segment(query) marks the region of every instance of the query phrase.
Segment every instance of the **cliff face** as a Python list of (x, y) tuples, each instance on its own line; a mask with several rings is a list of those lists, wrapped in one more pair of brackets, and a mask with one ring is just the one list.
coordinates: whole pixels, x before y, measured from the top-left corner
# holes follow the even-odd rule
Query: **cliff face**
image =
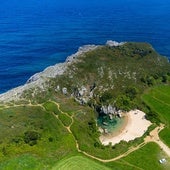
[(55, 77), (63, 75), (68, 68), (68, 66), (77, 61), (77, 58), (87, 52), (93, 50), (94, 50), (99, 46), (93, 45), (86, 45), (81, 47), (80, 47), (76, 53), (68, 57), (64, 63), (60, 63), (53, 66), (48, 67), (43, 71), (39, 73), (37, 73), (28, 79), (28, 80), (25, 85), (15, 88), (5, 93), (0, 95), (0, 102), (9, 102), (14, 100), (18, 100), (22, 99), (22, 95), (24, 91), (34, 88), (36, 89), (37, 87), (41, 89), (39, 90), (45, 90), (46, 87), (47, 89), (46, 81), (47, 81), (51, 78), (55, 78)]
[[(56, 89), (57, 93), (62, 93), (67, 96), (72, 96), (75, 100), (81, 104), (87, 104), (93, 107), (97, 107), (96, 109), (99, 109), (99, 112), (103, 112), (101, 111), (108, 112), (109, 105), (113, 113), (113, 110), (118, 109), (127, 110), (131, 108), (136, 107), (135, 103), (137, 98), (142, 94), (145, 89), (156, 84), (162, 83), (164, 76), (168, 76), (170, 69), (170, 65), (167, 59), (161, 56), (153, 49), (151, 45), (144, 43), (123, 43), (107, 42), (107, 46), (101, 46), (94, 50), (89, 51), (78, 57), (78, 62), (75, 62), (68, 66), (68, 70), (62, 76), (55, 79), (53, 83), (55, 84)], [(100, 110), (98, 107), (96, 106), (100, 106)], [(107, 109), (101, 109), (106, 107)]]
[[(167, 77), (170, 72), (170, 65), (167, 59), (161, 56), (153, 49), (151, 45), (144, 43), (119, 43), (112, 41), (108, 41), (106, 45), (104, 46), (87, 45), (79, 48), (78, 52), (68, 57), (65, 63), (56, 64), (47, 68), (43, 71), (32, 76), (25, 85), (14, 89), (4, 94), (0, 95), (0, 102), (7, 102), (15, 100), (37, 100), (37, 96), (43, 95), (44, 99), (48, 96), (48, 99), (54, 95), (61, 94), (67, 97), (72, 97), (81, 104), (87, 104), (93, 107), (97, 105), (101, 105), (100, 109), (108, 107), (113, 111), (115, 107), (121, 109), (127, 109), (132, 106), (133, 102), (137, 95), (141, 93), (147, 87), (156, 83), (160, 83), (166, 75)], [(127, 103), (127, 108), (120, 108), (123, 103)]]

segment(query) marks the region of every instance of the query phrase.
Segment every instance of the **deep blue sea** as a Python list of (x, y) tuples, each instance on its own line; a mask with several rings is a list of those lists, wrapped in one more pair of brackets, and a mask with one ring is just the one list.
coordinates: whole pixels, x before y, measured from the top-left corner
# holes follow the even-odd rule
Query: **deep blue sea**
[(0, 93), (4, 92), (14, 87), (24, 84), (29, 77), (35, 73), (41, 71), (48, 66), (64, 61), (68, 55), (75, 53), (79, 46), (87, 44), (104, 44), (107, 40), (126, 41), (148, 42), (152, 44), (155, 49), (161, 54), (170, 58), (170, 0), (61, 0), (0, 0)]

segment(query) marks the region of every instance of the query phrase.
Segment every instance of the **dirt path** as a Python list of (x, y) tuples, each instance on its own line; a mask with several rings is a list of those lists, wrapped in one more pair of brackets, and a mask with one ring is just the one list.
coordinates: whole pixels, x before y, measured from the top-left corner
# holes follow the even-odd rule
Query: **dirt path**
[(156, 127), (153, 131), (150, 132), (150, 135), (145, 138), (145, 143), (152, 142), (153, 142), (157, 143), (164, 152), (170, 157), (170, 148), (162, 142), (160, 138), (159, 137), (159, 132), (164, 129), (164, 125), (162, 123), (160, 127)]
[(63, 125), (72, 135), (74, 137), (76, 144), (77, 151), (84, 154), (85, 155), (93, 159), (97, 160), (101, 162), (106, 162), (104, 163), (109, 162), (115, 161), (124, 157), (137, 150), (145, 145), (146, 143), (144, 142), (135, 147), (133, 147), (123, 154), (112, 159), (105, 159), (107, 160), (99, 158), (87, 153), (87, 152), (81, 150), (79, 146), (79, 144), (75, 137), (70, 128), (71, 128), (71, 127), (74, 122), (74, 121), (73, 117), (69, 115), (70, 114), (64, 112), (60, 109), (60, 105), (58, 103), (54, 102), (53, 103), (57, 105), (59, 111), (63, 114), (65, 114), (70, 117), (72, 121), (70, 125), (68, 126), (70, 127), (67, 127)]
[(134, 147), (130, 149), (126, 152), (123, 154), (111, 159), (102, 159), (89, 154), (79, 149), (79, 146), (77, 142), (75, 143), (77, 143), (77, 147), (79, 152), (82, 153), (87, 156), (91, 158), (99, 161), (105, 163), (112, 162), (120, 159), (127, 156), (128, 155), (133, 152), (139, 149), (145, 145), (147, 143), (142, 143), (136, 147)]
[(146, 145), (146, 144), (150, 142), (154, 142), (158, 144), (165, 153), (170, 157), (170, 148), (165, 145), (160, 139), (158, 133), (159, 135), (159, 133), (164, 127), (164, 125), (159, 126), (161, 127), (156, 127), (152, 132), (151, 130), (150, 135), (145, 138), (143, 143), (142, 143), (135, 147), (133, 147), (126, 152), (112, 159), (101, 159), (89, 154), (85, 152), (80, 150), (79, 147), (78, 143), (76, 140), (78, 151), (89, 157), (104, 163), (109, 162), (115, 161), (127, 156), (128, 155), (133, 152), (141, 148)]
[(64, 114), (70, 118), (71, 120), (71, 122), (69, 126), (65, 126), (62, 122), (63, 125), (69, 132), (70, 133), (73, 135), (72, 130), (71, 132), (71, 127), (74, 122), (73, 115), (71, 116), (67, 113), (62, 111), (60, 108), (60, 105), (57, 103), (53, 101), (50, 102), (53, 102), (56, 106), (57, 104), (57, 107), (60, 113)]
[(142, 143), (135, 147), (133, 147), (123, 154), (120, 155), (112, 159), (105, 159), (107, 160), (99, 158), (87, 153), (87, 152), (80, 150), (79, 144), (77, 140), (76, 141), (75, 137), (70, 128), (71, 128), (71, 126), (74, 122), (73, 116), (72, 118), (68, 113), (63, 112), (60, 108), (60, 105), (59, 104), (55, 102), (53, 102), (57, 105), (58, 109), (61, 113), (65, 114), (71, 118), (72, 122), (69, 127), (64, 127), (68, 129), (68, 130), (73, 136), (75, 140), (76, 144), (77, 151), (84, 154), (85, 155), (93, 159), (97, 160), (101, 162), (110, 162), (115, 161), (127, 156), (128, 155), (133, 152), (139, 149), (145, 145), (150, 142), (154, 142), (158, 144), (165, 153), (169, 156), (170, 156), (170, 148), (165, 145), (160, 139), (159, 137), (159, 133), (164, 127), (164, 126), (162, 123), (160, 127), (156, 127), (153, 131), (150, 132), (150, 135), (145, 138), (143, 143)]
[[(73, 115), (71, 116), (67, 113), (62, 111), (60, 108), (60, 104), (53, 101), (50, 101), (56, 104), (56, 105), (60, 113), (67, 115), (72, 121), (69, 126), (65, 126), (62, 122), (61, 120), (60, 120), (62, 124), (68, 131), (73, 137), (75, 141), (77, 150), (78, 152), (82, 153), (87, 156), (93, 159), (97, 160), (101, 162), (107, 163), (108, 162), (112, 162), (120, 159), (141, 148), (145, 145), (150, 142), (154, 142), (158, 144), (165, 153), (170, 157), (170, 148), (161, 141), (159, 137), (159, 132), (164, 129), (164, 125), (162, 124), (158, 127), (157, 127), (153, 130), (150, 132), (149, 136), (145, 137), (144, 142), (135, 147), (133, 147), (126, 152), (114, 158), (110, 159), (103, 159), (99, 158), (87, 153), (87, 152), (81, 150), (79, 146), (79, 144), (71, 130), (71, 127), (74, 122)], [(10, 106), (6, 105), (2, 108), (0, 108), (1, 109), (13, 107), (27, 106), (31, 106), (33, 107), (38, 106), (42, 108), (44, 109), (42, 110), (46, 110), (43, 105), (44, 104), (36, 104), (34, 105), (30, 103), (28, 104), (16, 105)], [(58, 115), (56, 115), (53, 113), (56, 118), (59, 119)], [(138, 167), (137, 167), (135, 168), (142, 169)]]

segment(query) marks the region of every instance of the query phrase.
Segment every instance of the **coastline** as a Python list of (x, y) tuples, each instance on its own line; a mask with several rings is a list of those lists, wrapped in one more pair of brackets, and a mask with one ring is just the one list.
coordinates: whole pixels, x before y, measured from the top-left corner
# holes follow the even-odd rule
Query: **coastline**
[(33, 88), (39, 88), (42, 90), (46, 89), (47, 85), (47, 84), (44, 83), (50, 78), (54, 78), (56, 77), (64, 74), (68, 68), (69, 65), (79, 60), (77, 59), (85, 53), (94, 50), (99, 47), (101, 46), (99, 45), (85, 45), (80, 47), (79, 47), (78, 51), (74, 54), (71, 55), (66, 58), (65, 62), (61, 63), (58, 63), (52, 66), (50, 66), (46, 68), (41, 72), (35, 74), (29, 78), (25, 84), (12, 89), (4, 93), (0, 94), (0, 104), (2, 104), (6, 102), (17, 101), (21, 100), (22, 98), (22, 93), (26, 90)]
[(125, 122), (122, 127), (122, 128), (117, 131), (117, 132), (107, 135), (101, 135), (99, 139), (103, 145), (109, 145), (107, 144), (112, 143), (112, 145), (118, 144), (119, 142), (123, 140), (124, 141), (129, 142), (130, 140), (134, 140), (136, 138), (143, 136), (143, 135), (151, 124), (151, 122), (145, 119), (145, 113), (139, 110), (133, 110), (129, 112), (127, 112), (125, 118)]
[(88, 45), (84, 45), (79, 47), (77, 52), (71, 55), (66, 58), (65, 62), (61, 63), (58, 63), (52, 66), (50, 66), (46, 68), (41, 72), (35, 74), (29, 78), (25, 84), (18, 87), (12, 89), (4, 93), (0, 94), (0, 104), (2, 104), (6, 102), (10, 102), (16, 100), (18, 101), (22, 99), (22, 93), (26, 90), (33, 88), (36, 89), (37, 87), (43, 91), (43, 90), (47, 88), (48, 85), (45, 82), (50, 78), (54, 78), (58, 76), (63, 75), (67, 70), (69, 65), (70, 65), (75, 62), (79, 62), (79, 57), (83, 56), (83, 54), (87, 53), (87, 52), (95, 50), (95, 49), (106, 45), (111, 47), (116, 46), (120, 46), (125, 44), (127, 42), (118, 42), (110, 40), (109, 40), (103, 45), (93, 45), (95, 44)]

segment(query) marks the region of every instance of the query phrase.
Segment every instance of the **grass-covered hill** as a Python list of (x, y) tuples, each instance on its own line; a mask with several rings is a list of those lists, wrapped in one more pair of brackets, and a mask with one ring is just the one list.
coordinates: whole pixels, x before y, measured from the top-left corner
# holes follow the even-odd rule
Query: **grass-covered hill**
[(117, 109), (128, 110), (138, 106), (136, 106), (136, 100), (138, 100), (145, 89), (149, 87), (163, 83), (167, 83), (170, 75), (170, 64), (167, 58), (161, 56), (153, 49), (151, 45), (144, 43), (125, 43), (124, 45), (118, 46), (100, 46), (94, 50), (91, 50), (78, 56), (75, 61), (71, 63), (63, 74), (55, 78), (51, 78), (48, 82), (48, 87), (43, 93), (39, 93), (40, 90), (34, 90), (34, 89), (26, 91), (22, 96), (28, 99), (31, 98), (37, 102), (44, 102), (46, 99), (59, 94), (64, 94), (68, 97), (72, 96), (75, 99), (82, 104), (87, 104), (91, 106), (106, 105), (110, 104), (115, 106)]
[[(166, 120), (169, 115), (161, 116), (162, 112), (158, 109), (163, 106), (154, 107), (157, 100), (150, 101), (153, 94), (159, 99), (165, 102), (166, 107), (170, 106), (166, 100), (169, 99), (169, 94), (163, 94), (156, 87), (168, 88), (170, 85), (170, 64), (167, 58), (161, 56), (153, 49), (151, 45), (144, 43), (124, 43), (126, 44), (115, 46), (99, 46), (92, 50), (88, 50), (72, 57), (72, 61), (67, 60), (62, 73), (55, 76), (49, 76), (38, 75), (37, 79), (32, 78), (25, 86), (4, 95), (0, 96), (0, 169), (27, 169), (33, 170), (36, 169), (63, 169), (72, 168), (81, 169), (82, 162), (87, 169), (91, 166), (94, 169), (113, 169), (114, 166), (117, 169), (143, 169), (143, 159), (148, 170), (153, 168), (164, 169), (168, 167), (162, 167), (158, 162), (151, 166), (151, 161), (156, 161), (163, 156), (167, 157), (155, 143), (150, 143), (124, 158), (116, 161), (103, 161), (112, 159), (125, 153), (133, 147), (140, 145), (143, 141), (143, 137), (130, 142), (122, 142), (114, 146), (103, 146), (99, 140), (99, 132), (96, 123), (97, 116), (101, 112), (101, 108), (110, 106), (114, 110), (129, 110), (135, 108), (139, 108), (147, 113), (147, 118), (158, 124), (161, 122), (169, 126), (161, 134), (161, 138), (169, 145), (168, 140), (165, 136), (170, 127)], [(154, 88), (162, 94), (156, 94), (149, 90)], [(20, 95), (16, 99), (12, 96), (10, 101), (10, 94)], [(53, 75), (53, 67), (47, 71)], [(134, 161), (134, 156), (139, 159), (136, 164)], [(146, 155), (152, 151), (149, 160)], [(72, 164), (72, 160), (76, 161), (76, 164)], [(155, 124), (149, 130), (154, 129)], [(6, 101), (4, 96), (9, 97)], [(144, 136), (148, 135), (147, 131)]]

